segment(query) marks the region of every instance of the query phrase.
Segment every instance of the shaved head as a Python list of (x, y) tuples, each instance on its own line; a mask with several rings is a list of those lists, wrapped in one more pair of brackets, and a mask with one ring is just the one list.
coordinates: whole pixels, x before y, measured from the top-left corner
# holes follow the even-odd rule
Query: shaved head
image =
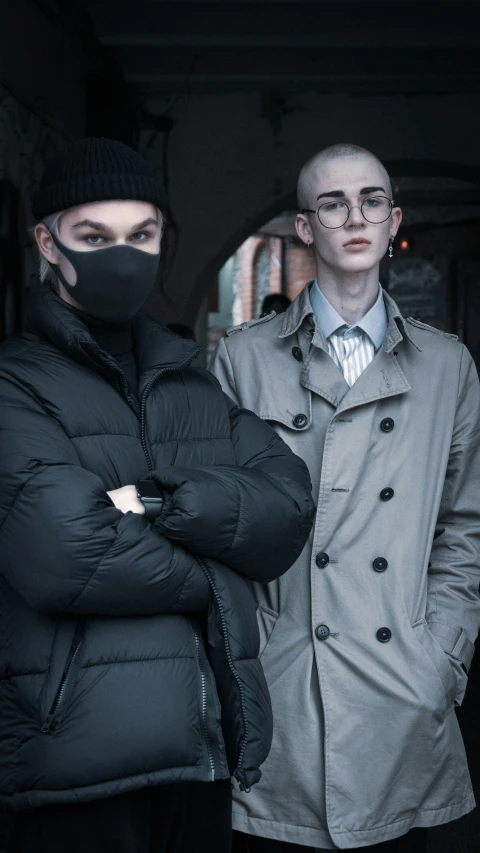
[(390, 198), (392, 194), (391, 181), (385, 168), (377, 157), (366, 149), (350, 143), (340, 143), (328, 147), (313, 156), (302, 168), (299, 177), (297, 187), (297, 196), (299, 211), (312, 205), (310, 195), (312, 188), (317, 185), (319, 175), (324, 164), (336, 159), (345, 158), (367, 158), (374, 161), (382, 172), (385, 183), (385, 188)]

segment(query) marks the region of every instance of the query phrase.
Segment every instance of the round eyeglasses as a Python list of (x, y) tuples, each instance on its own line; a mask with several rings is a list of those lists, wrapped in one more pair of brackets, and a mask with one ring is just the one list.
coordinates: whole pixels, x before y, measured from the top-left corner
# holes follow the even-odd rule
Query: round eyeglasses
[(317, 214), (320, 224), (329, 229), (333, 229), (341, 227), (347, 223), (351, 210), (355, 208), (359, 208), (364, 219), (371, 224), (379, 224), (385, 221), (390, 217), (394, 203), (394, 201), (384, 196), (373, 196), (367, 198), (359, 205), (348, 206), (345, 202), (337, 201), (331, 201), (321, 204), (316, 210), (310, 209), (301, 209), (302, 214), (308, 212)]

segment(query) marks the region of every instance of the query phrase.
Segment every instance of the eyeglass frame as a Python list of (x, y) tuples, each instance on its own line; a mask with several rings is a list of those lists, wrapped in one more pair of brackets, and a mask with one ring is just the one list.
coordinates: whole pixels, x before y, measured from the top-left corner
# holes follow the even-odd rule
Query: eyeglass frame
[[(329, 230), (335, 230), (344, 226), (348, 221), (352, 209), (358, 208), (366, 222), (370, 224), (381, 224), (386, 221), (391, 217), (394, 205), (394, 199), (390, 199), (386, 196), (369, 196), (359, 205), (349, 206), (345, 201), (339, 201), (339, 203), (344, 205), (348, 209), (348, 213), (346, 219), (341, 225), (333, 226), (326, 226), (321, 220), (319, 214), (320, 209), (324, 206), (332, 202), (323, 202), (316, 210), (312, 209), (302, 209), (299, 213), (304, 214), (308, 212), (316, 214), (318, 220), (321, 225)], [(365, 215), (362, 209), (363, 205), (371, 198), (384, 198), (390, 203), (390, 210), (387, 217), (379, 222), (371, 222)]]

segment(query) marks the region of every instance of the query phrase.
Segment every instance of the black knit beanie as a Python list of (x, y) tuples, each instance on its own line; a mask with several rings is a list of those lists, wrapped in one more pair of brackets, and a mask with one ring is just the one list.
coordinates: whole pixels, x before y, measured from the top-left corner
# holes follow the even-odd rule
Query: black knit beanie
[(39, 188), (33, 198), (32, 208), (35, 219), (40, 220), (51, 214), (83, 204), (99, 201), (118, 200), (134, 200), (152, 203), (164, 213), (166, 205), (166, 196), (163, 184), (156, 178), (147, 161), (137, 152), (125, 144), (105, 138), (84, 138), (66, 148), (48, 162), (42, 177)]

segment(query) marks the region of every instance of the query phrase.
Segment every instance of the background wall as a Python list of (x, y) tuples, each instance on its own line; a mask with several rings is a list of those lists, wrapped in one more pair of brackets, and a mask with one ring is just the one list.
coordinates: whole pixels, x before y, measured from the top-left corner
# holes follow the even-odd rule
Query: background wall
[(86, 84), (88, 67), (92, 64), (80, 47), (77, 35), (68, 36), (59, 19), (48, 13), (48, 3), (43, 8), (32, 0), (4, 0), (1, 5), (0, 48), (0, 340), (20, 328), (26, 293), (35, 280), (37, 264), (27, 227), (31, 224), (31, 197), (47, 160), (69, 140), (84, 132), (86, 120)]
[(31, 196), (38, 183), (46, 161), (72, 138), (84, 132), (86, 108), (86, 62), (75, 38), (66, 38), (64, 30), (31, 0), (17, 0), (2, 4), (2, 25), (0, 29), (0, 340), (20, 329), (26, 294), (36, 278), (37, 260), (27, 228), (31, 223)]
[(125, 87), (121, 70), (112, 54), (98, 42), (88, 15), (72, 0), (0, 0), (0, 340), (20, 329), (27, 292), (37, 279), (37, 254), (27, 229), (34, 224), (31, 215), (31, 199), (46, 163), (55, 153), (75, 138), (87, 135), (107, 135), (135, 145), (137, 135), (137, 119), (133, 96)]

